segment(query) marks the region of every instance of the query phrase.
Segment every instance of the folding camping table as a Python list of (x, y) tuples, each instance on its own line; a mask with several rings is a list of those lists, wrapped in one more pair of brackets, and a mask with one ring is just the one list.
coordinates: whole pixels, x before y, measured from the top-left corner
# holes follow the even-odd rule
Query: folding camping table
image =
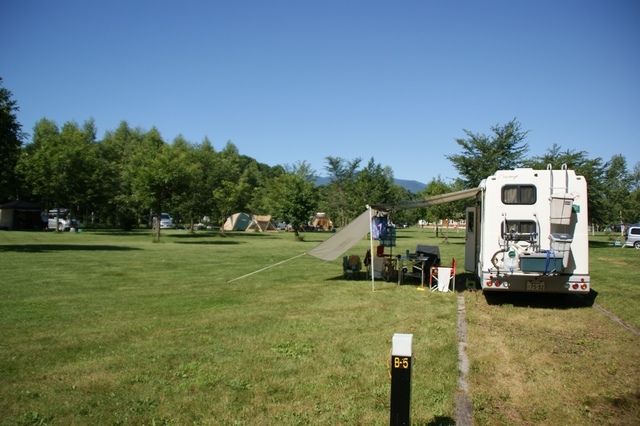
[(398, 283), (399, 285), (403, 283), (405, 277), (419, 278), (423, 287), (425, 284), (425, 278), (429, 276), (429, 285), (431, 275), (430, 271), (432, 267), (440, 263), (440, 252), (438, 246), (418, 245), (415, 253), (408, 253), (403, 256), (398, 257), (399, 264), (398, 267)]

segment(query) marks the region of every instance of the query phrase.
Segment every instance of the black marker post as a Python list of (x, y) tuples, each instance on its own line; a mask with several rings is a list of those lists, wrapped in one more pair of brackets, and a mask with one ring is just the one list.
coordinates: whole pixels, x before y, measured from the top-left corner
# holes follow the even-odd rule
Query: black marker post
[(401, 334), (397, 333), (393, 336), (392, 343), (391, 366), (391, 393), (390, 416), (390, 426), (410, 425), (411, 378), (412, 346), (412, 334)]

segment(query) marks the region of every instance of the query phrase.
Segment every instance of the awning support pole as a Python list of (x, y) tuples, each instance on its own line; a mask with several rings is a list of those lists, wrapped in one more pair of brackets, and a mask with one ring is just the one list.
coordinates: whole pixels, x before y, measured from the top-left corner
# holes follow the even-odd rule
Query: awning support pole
[(373, 241), (371, 225), (372, 221), (372, 210), (370, 206), (367, 206), (369, 213), (369, 225), (370, 247), (370, 257), (369, 262), (370, 260), (369, 268), (370, 268), (372, 287), (372, 291), (375, 291), (375, 281), (374, 258)]

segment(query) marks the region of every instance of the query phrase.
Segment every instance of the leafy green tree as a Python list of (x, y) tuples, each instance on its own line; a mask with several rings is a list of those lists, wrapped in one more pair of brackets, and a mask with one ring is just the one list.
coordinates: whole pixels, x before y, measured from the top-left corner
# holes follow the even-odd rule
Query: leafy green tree
[(388, 167), (383, 167), (379, 164), (375, 163), (374, 158), (371, 158), (365, 167), (355, 174), (354, 187), (353, 193), (350, 198), (353, 200), (351, 207), (355, 209), (354, 214), (358, 215), (370, 204), (398, 201), (394, 199), (394, 178), (392, 169)]
[[(101, 201), (96, 209), (98, 218), (111, 225), (126, 228), (133, 226), (133, 218), (145, 207), (137, 205), (133, 202), (130, 168), (130, 162), (136, 158), (135, 154), (142, 149), (145, 132), (138, 128), (132, 129), (126, 121), (122, 121), (114, 131), (106, 131), (103, 139), (98, 145), (98, 157), (102, 164), (99, 180), (101, 184)], [(145, 215), (145, 221), (152, 221), (148, 210)]]
[(633, 181), (631, 174), (627, 170), (626, 160), (624, 156), (619, 154), (613, 156), (606, 166), (604, 174), (604, 183), (606, 202), (607, 207), (612, 217), (609, 217), (609, 223), (617, 223), (621, 222), (626, 223), (633, 222), (635, 217), (637, 217), (637, 212), (633, 210), (635, 206), (632, 200), (631, 193)]
[(99, 166), (95, 152), (95, 128), (92, 120), (88, 120), (81, 127), (73, 121), (68, 122), (63, 125), (60, 134), (61, 145), (60, 150), (60, 168), (65, 179), (63, 186), (65, 190), (61, 192), (65, 197), (69, 204), (77, 209), (87, 206), (93, 203), (97, 189), (93, 186), (97, 184), (95, 177), (95, 172)]
[(481, 181), (491, 175), (498, 170), (507, 170), (519, 167), (523, 164), (528, 149), (528, 144), (524, 142), (528, 132), (522, 130), (519, 122), (514, 119), (505, 125), (496, 125), (491, 127), (493, 135), (476, 134), (464, 129), (468, 137), (467, 139), (460, 138), (455, 141), (462, 149), (461, 154), (447, 155), (446, 158), (450, 160), (459, 173), (465, 188), (477, 187)]
[(218, 171), (222, 177), (219, 183), (212, 193), (215, 204), (217, 208), (217, 221), (222, 226), (227, 217), (235, 213), (245, 210), (248, 201), (246, 191), (250, 192), (250, 188), (246, 179), (241, 181), (244, 163), (236, 146), (229, 140), (220, 152), (218, 164)]
[(156, 128), (152, 128), (145, 136), (143, 140), (142, 149), (135, 153), (133, 160), (129, 166), (128, 177), (132, 190), (132, 201), (139, 210), (151, 208), (157, 217), (155, 229), (155, 240), (159, 242), (161, 233), (159, 215), (164, 211), (165, 207), (170, 205), (174, 195), (183, 193), (191, 174), (184, 150), (165, 144)]
[(363, 159), (359, 158), (349, 161), (339, 157), (332, 157), (330, 156), (325, 158), (327, 162), (325, 169), (329, 174), (330, 182), (324, 190), (324, 197), (327, 207), (327, 212), (337, 226), (342, 227), (358, 215), (354, 215), (356, 210), (353, 196), (356, 174), (362, 160)]
[(302, 162), (295, 165), (285, 167), (286, 173), (273, 179), (270, 189), (272, 199), (275, 205), (275, 210), (276, 216), (280, 218), (292, 226), (296, 237), (299, 237), (299, 231), (309, 220), (313, 216), (317, 209), (318, 203), (318, 191), (315, 185), (315, 174), (306, 162)]
[(0, 77), (0, 204), (14, 198), (18, 198), (19, 192), (19, 181), (16, 172), (16, 168), (20, 155), (23, 140), (25, 135), (22, 131), (22, 127), (17, 118), (16, 114), (19, 110), (16, 100), (12, 100), (12, 94), (9, 90), (5, 88)]
[(216, 209), (217, 219), (221, 224), (232, 214), (237, 212), (268, 213), (269, 203), (265, 198), (265, 186), (269, 178), (280, 172), (278, 167), (273, 170), (268, 166), (260, 163), (249, 157), (239, 154), (237, 147), (230, 140), (219, 153), (216, 171), (216, 183), (213, 196)]
[[(456, 219), (461, 219), (464, 215), (465, 209), (465, 205), (458, 202), (451, 202), (427, 207), (421, 210), (423, 216), (428, 222), (432, 222), (436, 224), (436, 236), (439, 236), (439, 222), (443, 220)], [(456, 191), (461, 189), (461, 182), (457, 181), (451, 184), (447, 183), (439, 176), (430, 181), (424, 190), (420, 191), (417, 195), (424, 198)]]
[(262, 179), (254, 189), (252, 198), (248, 209), (252, 212), (270, 215), (275, 219), (277, 216), (277, 200), (273, 198), (272, 193), (270, 189), (273, 185), (274, 179), (286, 173), (284, 166), (279, 165), (272, 168), (266, 173), (261, 173)]
[(190, 225), (189, 228), (193, 233), (195, 221), (201, 219), (206, 216), (210, 218), (215, 207), (213, 192), (222, 180), (216, 172), (218, 165), (218, 156), (207, 137), (200, 145), (192, 146), (180, 136), (173, 141), (174, 148), (184, 150), (188, 167), (189, 176), (183, 193), (174, 196), (175, 209), (184, 217), (188, 219)]
[(563, 150), (559, 145), (555, 144), (541, 156), (532, 158), (524, 162), (524, 166), (536, 169), (545, 170), (550, 164), (553, 169), (559, 169), (566, 164), (567, 168), (574, 170), (577, 174), (585, 177), (588, 185), (588, 206), (590, 222), (597, 224), (603, 224), (609, 221), (609, 208), (606, 202), (606, 198), (607, 189), (604, 183), (604, 175), (606, 167), (601, 158), (591, 159), (585, 151)]
[(43, 118), (34, 125), (32, 142), (26, 145), (18, 162), (17, 168), (25, 184), (31, 193), (39, 197), (46, 207), (53, 207), (53, 204), (56, 200), (56, 190), (55, 183), (53, 178), (55, 169), (54, 162), (49, 160), (56, 155), (57, 148), (60, 143), (60, 131), (56, 123), (50, 120)]
[(631, 174), (631, 192), (630, 196), (631, 200), (631, 209), (632, 213), (629, 217), (629, 222), (636, 223), (640, 222), (640, 163), (636, 163), (633, 170)]
[(18, 167), (26, 182), (31, 188), (32, 193), (41, 197), (43, 204), (50, 207), (69, 207), (73, 211), (92, 200), (92, 193), (94, 189), (91, 185), (97, 164), (93, 134), (89, 123), (82, 129), (73, 121), (65, 123), (61, 130), (50, 120), (42, 119), (35, 125), (33, 142), (25, 148)]
[[(421, 217), (421, 213), (418, 211), (420, 209), (407, 209), (394, 213), (392, 220), (395, 224), (416, 224)], [(414, 194), (410, 191), (405, 189), (399, 185), (394, 185), (392, 189), (393, 193), (392, 198), (394, 201), (398, 201), (411, 200), (416, 198), (416, 194)]]

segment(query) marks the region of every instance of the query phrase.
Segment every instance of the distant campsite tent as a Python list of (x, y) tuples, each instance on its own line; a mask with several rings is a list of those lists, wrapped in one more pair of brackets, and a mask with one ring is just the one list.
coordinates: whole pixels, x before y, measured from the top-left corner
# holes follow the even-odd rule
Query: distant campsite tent
[(331, 229), (332, 228), (332, 224), (331, 220), (327, 217), (325, 213), (317, 213), (312, 225), (315, 229), (321, 228), (326, 231)]
[(246, 231), (257, 231), (261, 232), (272, 231), (277, 231), (277, 230), (271, 219), (271, 215), (263, 215), (265, 216), (258, 215), (254, 215), (250, 224), (246, 227)]
[(29, 202), (17, 200), (0, 205), (0, 229), (11, 229), (15, 230), (20, 229), (42, 229), (42, 223), (40, 213), (41, 211), (38, 205)]
[(231, 216), (229, 216), (223, 226), (223, 231), (245, 231), (249, 225), (252, 221), (252, 217), (248, 214), (244, 213), (236, 213)]

